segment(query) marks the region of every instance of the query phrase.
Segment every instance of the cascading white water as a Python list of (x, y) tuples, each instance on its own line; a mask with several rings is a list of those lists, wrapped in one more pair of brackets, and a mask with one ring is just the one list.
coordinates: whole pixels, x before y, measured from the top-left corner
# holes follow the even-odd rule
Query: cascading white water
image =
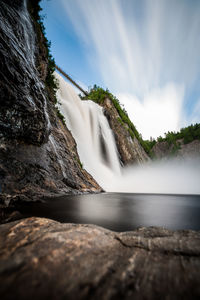
[(61, 113), (65, 116), (66, 123), (76, 141), (79, 155), (84, 167), (96, 180), (105, 190), (109, 190), (110, 182), (114, 176), (120, 176), (120, 165), (116, 146), (112, 131), (110, 128), (107, 120), (103, 113), (103, 109), (98, 105), (91, 101), (82, 101), (77, 95), (70, 84), (67, 83), (57, 72), (55, 75), (59, 82), (59, 89), (57, 93), (58, 102), (61, 103), (60, 107)]
[(186, 194), (200, 194), (200, 160), (196, 159), (163, 161), (159, 162), (153, 162), (138, 166), (133, 166), (121, 169), (116, 146), (112, 131), (104, 114), (102, 108), (98, 105), (91, 101), (82, 101), (77, 95), (70, 84), (67, 83), (57, 72), (55, 75), (59, 82), (59, 89), (57, 93), (58, 100), (61, 104), (59, 107), (66, 120), (67, 127), (71, 130), (72, 134), (76, 141), (79, 155), (84, 167), (106, 191), (111, 192), (149, 193), (163, 193)]

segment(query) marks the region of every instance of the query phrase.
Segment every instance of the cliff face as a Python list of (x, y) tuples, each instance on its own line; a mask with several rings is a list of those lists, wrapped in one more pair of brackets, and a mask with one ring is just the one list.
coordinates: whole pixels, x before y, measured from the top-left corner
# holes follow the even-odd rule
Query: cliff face
[(154, 157), (159, 159), (168, 158), (173, 156), (177, 156), (181, 158), (198, 157), (200, 157), (200, 140), (195, 140), (187, 144), (184, 144), (182, 139), (178, 140), (177, 141), (178, 148), (174, 148), (174, 146), (172, 143), (171, 145), (166, 141), (158, 142), (153, 146), (152, 151)]
[(104, 109), (104, 113), (107, 118), (111, 128), (113, 131), (115, 138), (116, 143), (120, 158), (122, 164), (125, 165), (136, 163), (137, 164), (143, 163), (150, 160), (149, 156), (146, 153), (135, 136), (134, 137), (130, 135), (128, 125), (122, 122), (121, 118), (112, 102), (109, 98), (106, 98), (102, 104), (102, 105)]
[(95, 181), (86, 171), (81, 168), (75, 142), (69, 130), (62, 123), (57, 116), (55, 106), (55, 101), (52, 90), (46, 86), (45, 82), (48, 75), (48, 67), (47, 50), (43, 42), (44, 37), (40, 29), (30, 15), (27, 7), (31, 6), (31, 2), (20, 0), (14, 2), (10, 0), (1, 0), (0, 5), (0, 86), (1, 90), (0, 121), (0, 193), (17, 194), (22, 193), (27, 195), (48, 194), (59, 192), (62, 193), (76, 193), (80, 191), (100, 191), (101, 189)]

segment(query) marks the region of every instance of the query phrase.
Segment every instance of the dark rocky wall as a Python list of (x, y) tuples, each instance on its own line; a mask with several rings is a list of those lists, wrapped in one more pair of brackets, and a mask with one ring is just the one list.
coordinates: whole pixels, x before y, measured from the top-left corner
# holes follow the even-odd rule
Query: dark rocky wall
[(24, 1), (16, 1), (13, 6), (13, 1), (1, 1), (0, 20), (0, 79), (1, 97), (0, 120), (0, 138), (19, 139), (32, 144), (40, 144), (47, 140), (48, 133), (47, 126), (48, 119), (45, 115), (45, 103), (46, 99), (44, 89), (35, 65), (35, 57), (37, 48), (35, 44), (36, 38)]
[(54, 94), (51, 88), (47, 87), (45, 82), (48, 72), (48, 65), (47, 50), (44, 44), (44, 37), (36, 22), (32, 19), (28, 11), (26, 1), (20, 0), (16, 1), (6, 0), (0, 0), (0, 87), (1, 91), (0, 98), (0, 192), (13, 195), (18, 194), (24, 194), (31, 197), (43, 194), (62, 193), (76, 193), (82, 191), (100, 191), (101, 189), (95, 181), (86, 171), (81, 168), (76, 148), (76, 144), (70, 132), (62, 123), (57, 116), (55, 106)]

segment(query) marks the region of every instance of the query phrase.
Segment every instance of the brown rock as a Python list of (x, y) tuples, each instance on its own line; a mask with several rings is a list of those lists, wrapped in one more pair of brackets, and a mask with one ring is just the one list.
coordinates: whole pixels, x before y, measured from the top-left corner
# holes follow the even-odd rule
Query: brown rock
[(138, 164), (143, 163), (150, 160), (149, 156), (146, 153), (135, 136), (133, 138), (130, 134), (128, 129), (128, 125), (122, 122), (120, 117), (115, 107), (112, 102), (109, 98), (106, 98), (103, 104), (102, 105), (104, 109), (104, 113), (107, 118), (111, 128), (113, 131), (117, 147), (120, 157), (122, 164), (126, 165), (135, 163)]
[(198, 299), (200, 295), (200, 232), (188, 231), (171, 231), (161, 228), (141, 228), (132, 232), (116, 233), (94, 225), (61, 224), (52, 220), (37, 218), (28, 218), (0, 226), (0, 299), (12, 299)]
[(172, 156), (176, 156), (184, 159), (185, 158), (190, 158), (195, 157), (199, 158), (200, 156), (200, 140), (194, 140), (191, 142), (187, 144), (184, 144), (183, 139), (180, 139), (176, 141), (176, 143), (178, 146), (178, 148), (174, 150), (174, 146), (172, 143), (171, 145), (166, 141), (158, 142), (153, 146), (152, 150), (154, 157), (160, 159), (160, 158), (164, 158), (164, 159)]

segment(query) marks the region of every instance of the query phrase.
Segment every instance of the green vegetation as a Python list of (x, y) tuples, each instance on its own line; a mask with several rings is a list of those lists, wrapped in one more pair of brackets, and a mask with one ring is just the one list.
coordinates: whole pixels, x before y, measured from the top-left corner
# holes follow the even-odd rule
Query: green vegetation
[(56, 111), (57, 115), (62, 122), (64, 126), (65, 124), (66, 126), (65, 119), (65, 118), (62, 114), (57, 106), (55, 106)]
[[(29, 1), (29, 9), (33, 19), (38, 34), (37, 35), (39, 39), (39, 43), (40, 51), (42, 51), (41, 47), (42, 49), (44, 46), (46, 50), (46, 54), (48, 61), (48, 67), (46, 79), (45, 81), (46, 85), (52, 89), (54, 93), (54, 97), (58, 86), (57, 82), (53, 74), (55, 70), (55, 61), (51, 53), (51, 42), (47, 40), (45, 28), (43, 23), (44, 17), (40, 13), (42, 9), (39, 4), (41, 0), (37, 0), (35, 1)], [(42, 32), (42, 36), (38, 33)]]
[[(45, 28), (43, 22), (44, 17), (40, 13), (42, 9), (40, 6), (40, 1), (42, 0), (38, 0), (34, 1), (29, 1), (29, 10), (33, 19), (35, 26), (39, 42), (39, 49), (42, 54), (43, 52), (44, 47), (46, 51), (46, 56), (48, 61), (47, 74), (46, 78), (45, 79), (45, 84), (50, 96), (50, 97), (54, 102), (57, 115), (59, 117), (63, 124), (65, 124), (65, 119), (64, 117), (59, 110), (59, 109), (56, 105), (57, 103), (56, 92), (58, 88), (58, 82), (54, 76), (53, 74), (55, 70), (55, 61), (51, 53), (51, 42), (47, 40)], [(41, 34), (42, 31), (42, 36)]]
[(190, 143), (191, 142), (196, 139), (200, 140), (200, 124), (196, 124), (198, 123), (194, 124), (193, 126), (193, 124), (187, 127), (183, 128), (178, 132), (169, 132), (165, 134), (165, 140), (170, 144), (174, 143), (174, 141), (176, 141), (180, 139), (183, 139), (183, 143), (186, 144)]
[(51, 53), (51, 42), (47, 40), (45, 28), (43, 22), (44, 17), (39, 15), (39, 17), (37, 21), (37, 25), (38, 24), (43, 35), (43, 45), (45, 46), (46, 50), (46, 54), (48, 61), (48, 66), (47, 75), (45, 81), (46, 86), (50, 88), (53, 92), (55, 102), (57, 102), (56, 97), (56, 92), (58, 88), (58, 83), (53, 74), (55, 70), (55, 61)]
[(34, 1), (29, 1), (28, 4), (28, 8), (30, 12), (33, 19), (37, 22), (39, 22), (41, 18), (40, 14), (39, 14), (42, 9), (42, 7), (41, 9), (39, 2), (40, 4), (41, 0), (36, 0)]
[(145, 142), (148, 148), (151, 149), (152, 149), (155, 144), (156, 144), (156, 140), (155, 139), (151, 139), (149, 140), (145, 140)]
[(83, 163), (79, 160), (78, 159), (79, 166), (80, 164), (81, 169), (83, 169)]
[(144, 142), (148, 143), (150, 150), (156, 143), (161, 142), (167, 142), (170, 148), (170, 146), (172, 146), (171, 155), (175, 155), (180, 148), (181, 143), (180, 142), (181, 139), (183, 142), (183, 144), (187, 144), (195, 140), (200, 140), (200, 124), (195, 123), (197, 124), (193, 124), (187, 127), (183, 128), (178, 132), (167, 131), (169, 132), (165, 133), (165, 137), (158, 136), (157, 140), (153, 139), (150, 140), (152, 141), (146, 141)]
[(149, 146), (148, 142), (143, 140), (141, 134), (139, 134), (139, 133), (134, 125), (129, 118), (129, 117), (126, 111), (122, 106), (119, 101), (108, 89), (104, 90), (104, 89), (94, 84), (93, 88), (90, 89), (89, 94), (88, 96), (81, 96), (82, 100), (88, 99), (92, 100), (97, 103), (102, 105), (105, 99), (105, 98), (109, 98), (118, 112), (119, 116), (118, 121), (123, 125), (127, 124), (128, 125), (128, 129), (127, 129), (132, 138), (136, 137), (148, 155), (149, 154), (151, 157), (151, 149)]
[(74, 155), (74, 158), (78, 163), (81, 169), (83, 169), (83, 164), (78, 157)]
[(187, 127), (183, 128), (178, 132), (169, 132), (165, 133), (165, 138), (159, 137), (157, 140), (158, 142), (167, 141), (169, 145), (173, 144), (178, 140), (183, 139), (183, 143), (186, 144), (192, 142), (192, 141), (197, 139), (200, 140), (200, 124), (196, 124), (198, 123), (194, 124), (193, 126), (193, 124)]

